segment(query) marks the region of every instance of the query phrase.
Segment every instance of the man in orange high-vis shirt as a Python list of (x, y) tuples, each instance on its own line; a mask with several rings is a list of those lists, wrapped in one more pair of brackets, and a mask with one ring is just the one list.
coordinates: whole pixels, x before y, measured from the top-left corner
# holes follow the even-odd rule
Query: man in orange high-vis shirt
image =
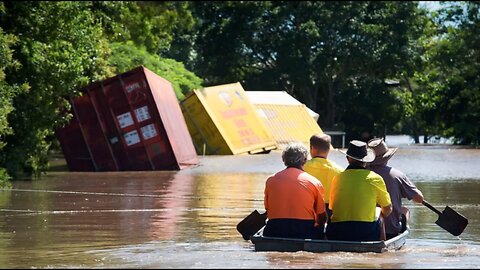
[(381, 214), (384, 218), (392, 212), (392, 208), (390, 196), (386, 189), (386, 185), (382, 177), (366, 168), (367, 162), (372, 162), (375, 158), (374, 152), (368, 148), (366, 143), (358, 140), (352, 140), (346, 153), (342, 152), (346, 154), (349, 164), (345, 171), (341, 173), (333, 179), (330, 193), (330, 201), (329, 206), (332, 211), (332, 215), (326, 230), (328, 240), (358, 241), (368, 241), (385, 240), (385, 233), (383, 225), (376, 215), (376, 209), (378, 204), (381, 208)]
[(268, 177), (266, 181), (264, 195), (264, 203), (267, 213), (268, 221), (263, 232), (264, 236), (307, 239), (324, 239), (324, 228), (327, 217), (325, 209), (325, 205), (323, 196), (324, 190), (320, 181), (311, 175), (303, 171), (303, 167), (308, 157), (308, 149), (302, 143), (290, 143), (282, 153), (282, 159), (286, 168)]

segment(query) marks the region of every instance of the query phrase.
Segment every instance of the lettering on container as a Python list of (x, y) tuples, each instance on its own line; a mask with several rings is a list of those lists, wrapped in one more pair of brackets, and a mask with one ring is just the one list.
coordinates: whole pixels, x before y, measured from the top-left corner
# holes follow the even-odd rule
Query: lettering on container
[(255, 134), (251, 128), (245, 128), (247, 129), (242, 129), (238, 130), (238, 133), (240, 137), (245, 137), (254, 136)]
[(238, 109), (226, 110), (221, 112), (221, 116), (226, 119), (232, 118), (235, 117), (242, 116), (247, 114), (247, 112), (245, 108), (240, 108)]
[(127, 127), (134, 124), (133, 121), (133, 119), (130, 112), (128, 112), (117, 116), (117, 119), (119, 124), (121, 128)]
[(128, 146), (130, 146), (136, 144), (140, 142), (140, 137), (139, 139), (138, 132), (135, 130), (132, 131), (124, 134), (124, 138), (127, 145)]
[(140, 84), (137, 82), (130, 84), (125, 87), (125, 88), (128, 94), (129, 93), (130, 93), (135, 90), (141, 88)]
[(236, 119), (232, 121), (234, 122), (234, 123), (237, 128), (239, 128), (246, 127), (247, 125), (247, 124), (244, 119)]
[(261, 142), (260, 138), (258, 136), (255, 136), (251, 137), (242, 139), (242, 141), (243, 145), (247, 146), (257, 144)]
[(142, 135), (144, 140), (146, 140), (154, 137), (157, 136), (157, 132), (155, 127), (154, 124), (149, 124), (151, 125), (143, 126), (141, 129)]
[(139, 108), (138, 108), (134, 110), (135, 112), (136, 118), (138, 122), (141, 122), (150, 119), (151, 117), (148, 110), (148, 106), (144, 106)]
[(236, 89), (235, 94), (240, 100), (243, 100), (243, 96), (241, 95), (239, 91), (238, 92)]
[(118, 138), (117, 137), (114, 137), (110, 138), (110, 143), (113, 144), (117, 143), (118, 142)]
[(223, 102), (229, 107), (233, 104), (233, 102), (232, 98), (231, 98), (229, 93), (225, 92), (220, 92), (218, 95)]

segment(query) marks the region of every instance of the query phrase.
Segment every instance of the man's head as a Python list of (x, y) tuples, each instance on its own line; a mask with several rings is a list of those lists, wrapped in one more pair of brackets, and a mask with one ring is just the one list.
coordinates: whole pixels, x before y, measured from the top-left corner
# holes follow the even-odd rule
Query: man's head
[(294, 143), (289, 143), (282, 153), (282, 159), (285, 165), (285, 166), (290, 167), (303, 168), (303, 167), (307, 160), (308, 154), (308, 150), (303, 144), (296, 142), (292, 142)]
[(366, 163), (371, 162), (375, 159), (375, 155), (372, 149), (368, 148), (366, 143), (362, 141), (355, 140), (351, 140), (353, 141), (350, 141), (349, 146), (346, 152), (345, 152), (341, 150), (339, 151), (341, 152), (347, 156), (347, 160), (349, 161), (349, 164), (356, 164), (365, 167)]
[(384, 141), (383, 138), (374, 138), (368, 142), (368, 146), (372, 149), (375, 154), (375, 160), (370, 164), (372, 165), (376, 165), (387, 164), (388, 160), (393, 156), (398, 149), (399, 148), (391, 148), (389, 149), (387, 145)]
[(331, 136), (327, 134), (323, 133), (319, 134), (315, 134), (310, 137), (310, 150), (312, 157), (313, 157), (317, 156), (326, 158), (328, 155), (330, 149), (331, 143)]

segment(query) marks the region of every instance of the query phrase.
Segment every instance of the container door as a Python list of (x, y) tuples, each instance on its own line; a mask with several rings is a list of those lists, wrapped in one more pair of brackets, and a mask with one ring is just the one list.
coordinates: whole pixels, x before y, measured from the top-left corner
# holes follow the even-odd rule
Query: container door
[(118, 136), (119, 140), (123, 147), (118, 148), (125, 149), (124, 153), (128, 161), (128, 166), (120, 169), (125, 170), (151, 170), (152, 168), (149, 161), (141, 139), (141, 135), (138, 129), (138, 124), (136, 121), (134, 113), (131, 108), (124, 90), (124, 86), (120, 76), (115, 79), (107, 82), (103, 84), (103, 93), (105, 96), (107, 107), (110, 110), (111, 118), (115, 124), (119, 132)]
[[(144, 158), (149, 161), (150, 165), (153, 170), (165, 170), (169, 169), (174, 170), (179, 169), (173, 150), (168, 142), (167, 134), (157, 109), (157, 105), (151, 93), (151, 88), (146, 79), (143, 69), (138, 69), (142, 72), (131, 72), (122, 76), (125, 92), (132, 111), (132, 117), (137, 127), (137, 132), (139, 139), (139, 144), (143, 147), (146, 152)], [(158, 106), (168, 106), (168, 104), (158, 104)]]
[(82, 134), (79, 124), (74, 114), (74, 116), (70, 123), (64, 127), (56, 130), (56, 135), (60, 143), (63, 153), (65, 159), (68, 167), (70, 171), (95, 171), (95, 167), (89, 151)]
[(83, 96), (75, 98), (72, 103), (72, 107), (77, 120), (86, 145), (91, 157), (96, 171), (108, 171), (117, 170), (116, 164), (111, 152), (106, 138), (103, 132), (94, 107), (88, 95), (83, 95)]

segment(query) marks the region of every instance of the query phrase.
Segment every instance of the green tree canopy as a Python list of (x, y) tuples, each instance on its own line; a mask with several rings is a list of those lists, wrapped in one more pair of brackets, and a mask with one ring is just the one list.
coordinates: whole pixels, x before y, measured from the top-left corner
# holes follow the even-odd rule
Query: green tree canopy
[(38, 175), (48, 167), (48, 151), (54, 136), (54, 129), (67, 121), (62, 110), (69, 107), (68, 97), (78, 94), (78, 87), (102, 78), (109, 74), (106, 59), (108, 55), (108, 44), (104, 38), (101, 26), (97, 23), (88, 8), (89, 2), (9, 2), (5, 5), (6, 13), (1, 19), (1, 25), (4, 30), (18, 37), (18, 42), (12, 46), (13, 51), (13, 57), (19, 61), (21, 68), (7, 72), (7, 78), (15, 85), (29, 84), (30, 90), (26, 93), (21, 93), (13, 98), (13, 104), (15, 109), (8, 117), (13, 133), (5, 137), (7, 144), (3, 150), (0, 162), (15, 179), (19, 177), (18, 173), (25, 172), (27, 176), (31, 174)]
[(186, 94), (190, 92), (194, 89), (198, 89), (202, 87), (202, 80), (193, 73), (187, 70), (182, 63), (172, 59), (162, 58), (157, 55), (151, 54), (144, 48), (135, 45), (132, 41), (124, 43), (111, 43), (112, 53), (110, 60), (112, 66), (116, 67), (117, 73), (122, 73), (130, 70), (138, 66), (143, 65), (157, 74), (171, 82), (177, 97), (177, 99), (182, 100)]
[[(417, 19), (422, 15), (415, 2), (333, 1), (310, 1), (290, 2), (286, 1), (264, 2), (203, 2), (195, 3), (195, 14), (199, 18), (198, 33), (195, 43), (198, 57), (195, 63), (195, 72), (204, 78), (207, 84), (217, 84), (240, 80), (248, 90), (285, 90), (320, 114), (320, 125), (326, 128), (332, 128), (337, 125), (346, 126), (347, 131), (357, 132), (379, 126), (374, 132), (384, 131), (389, 123), (392, 127), (399, 119), (398, 106), (390, 106), (395, 94), (385, 90), (382, 82), (386, 79), (397, 76), (400, 70), (404, 70), (416, 51), (411, 48), (421, 32), (415, 30), (422, 27), (424, 21)], [(359, 114), (363, 115), (363, 121), (352, 121), (351, 115)], [(398, 111), (379, 115), (376, 111), (386, 112), (393, 109)], [(368, 98), (373, 97), (382, 99), (373, 103)]]

